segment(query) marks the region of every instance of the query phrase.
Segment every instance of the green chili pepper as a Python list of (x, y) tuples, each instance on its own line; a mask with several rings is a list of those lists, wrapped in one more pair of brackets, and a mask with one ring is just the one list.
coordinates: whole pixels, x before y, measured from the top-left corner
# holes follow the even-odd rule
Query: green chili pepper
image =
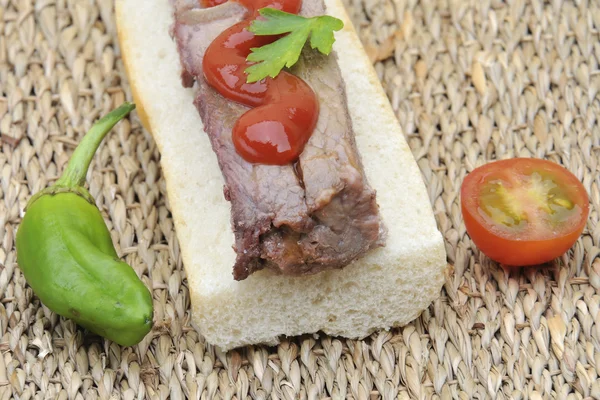
[(152, 295), (130, 266), (118, 258), (108, 229), (92, 196), (84, 187), (87, 172), (91, 161), (100, 143), (113, 126), (136, 107), (133, 103), (125, 103), (98, 121), (84, 137), (74, 152), (64, 173), (53, 185), (35, 194), (27, 203), (25, 215), (17, 231), (16, 242), (18, 264), (33, 291), (47, 307), (59, 315), (73, 320), (84, 328), (124, 346), (134, 345), (143, 339), (152, 327), (153, 310)]

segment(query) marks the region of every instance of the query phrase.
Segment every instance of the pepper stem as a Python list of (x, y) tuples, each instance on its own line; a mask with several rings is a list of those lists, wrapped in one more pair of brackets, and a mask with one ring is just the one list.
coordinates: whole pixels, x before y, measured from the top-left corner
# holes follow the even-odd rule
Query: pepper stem
[(118, 122), (132, 111), (136, 107), (134, 103), (126, 102), (112, 111), (96, 122), (86, 134), (74, 151), (65, 170), (61, 176), (54, 185), (73, 188), (85, 185), (88, 168), (100, 144), (106, 135), (114, 126)]

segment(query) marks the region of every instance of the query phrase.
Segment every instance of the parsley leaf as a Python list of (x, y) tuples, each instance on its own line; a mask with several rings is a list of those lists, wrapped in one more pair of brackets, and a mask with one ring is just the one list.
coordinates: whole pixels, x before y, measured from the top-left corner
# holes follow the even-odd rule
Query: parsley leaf
[(247, 61), (257, 62), (245, 69), (248, 83), (255, 82), (268, 76), (275, 78), (284, 67), (289, 68), (296, 63), (306, 42), (310, 38), (310, 45), (312, 49), (316, 49), (326, 55), (330, 53), (335, 40), (333, 31), (339, 31), (343, 26), (343, 22), (336, 18), (326, 15), (307, 18), (271, 8), (261, 8), (258, 13), (265, 18), (254, 20), (248, 29), (256, 35), (273, 35), (288, 34), (273, 42), (264, 46), (256, 48), (251, 48), (251, 52), (247, 57)]

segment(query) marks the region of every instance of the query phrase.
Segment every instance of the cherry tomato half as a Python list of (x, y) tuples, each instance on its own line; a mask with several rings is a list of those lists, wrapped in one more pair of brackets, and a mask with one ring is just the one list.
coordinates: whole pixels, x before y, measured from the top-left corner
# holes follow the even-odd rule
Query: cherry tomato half
[(527, 158), (516, 158), (489, 163), (477, 168), (467, 175), (461, 187), (461, 208), (467, 231), (471, 239), (482, 252), (491, 259), (508, 266), (526, 266), (546, 263), (560, 256), (570, 249), (581, 234), (588, 218), (589, 208), (588, 195), (580, 181), (570, 171), (555, 163), (541, 159)]

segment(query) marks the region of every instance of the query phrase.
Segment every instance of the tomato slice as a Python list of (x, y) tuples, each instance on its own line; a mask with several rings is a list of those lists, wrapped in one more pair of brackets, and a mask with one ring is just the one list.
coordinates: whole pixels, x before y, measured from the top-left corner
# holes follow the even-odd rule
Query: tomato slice
[(528, 266), (546, 263), (560, 256), (570, 249), (581, 234), (588, 218), (589, 210), (588, 194), (580, 181), (569, 171), (560, 165), (546, 160), (531, 158), (517, 158), (492, 162), (477, 168), (467, 175), (461, 187), (461, 208), (467, 232), (477, 247), (489, 258), (507, 266)]

